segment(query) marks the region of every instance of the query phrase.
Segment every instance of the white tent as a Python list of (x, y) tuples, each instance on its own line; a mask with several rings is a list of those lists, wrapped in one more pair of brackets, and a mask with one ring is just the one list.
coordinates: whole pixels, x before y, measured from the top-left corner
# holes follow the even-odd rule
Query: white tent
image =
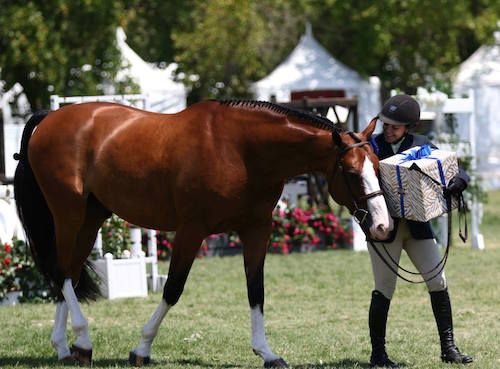
[(460, 65), (453, 86), (455, 95), (460, 96), (473, 92), (475, 100), (476, 140), (477, 164), (478, 170), (486, 185), (490, 188), (500, 189), (500, 31), (496, 31), (494, 44), (482, 46)]
[(275, 69), (266, 77), (256, 82), (252, 87), (257, 100), (270, 100), (271, 96), (275, 96), (278, 102), (288, 102), (291, 98), (291, 92), (309, 90), (344, 90), (347, 97), (357, 96), (359, 100), (358, 110), (359, 118), (359, 127), (363, 129), (380, 110), (380, 80), (376, 77), (372, 77), (367, 80), (363, 79), (357, 72), (349, 68), (331, 56), (325, 48), (313, 37), (310, 25), (308, 23), (305, 33), (291, 54)]
[(117, 44), (122, 56), (123, 68), (119, 73), (117, 77), (118, 80), (125, 80), (128, 76), (139, 85), (141, 90), (141, 94), (148, 95), (148, 110), (165, 113), (174, 113), (186, 108), (186, 90), (183, 84), (173, 80), (173, 76), (178, 64), (172, 63), (164, 69), (159, 68), (152, 64), (146, 62), (134, 51), (130, 47), (126, 42), (126, 34), (120, 26), (116, 32)]

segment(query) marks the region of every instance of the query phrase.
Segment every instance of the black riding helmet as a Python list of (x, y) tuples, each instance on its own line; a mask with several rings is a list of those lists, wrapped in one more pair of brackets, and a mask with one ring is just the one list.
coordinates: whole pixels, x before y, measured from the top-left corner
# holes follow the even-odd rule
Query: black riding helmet
[(409, 95), (403, 94), (392, 96), (387, 100), (378, 116), (381, 121), (387, 124), (396, 125), (413, 125), (419, 122), (420, 118), (420, 107), (417, 101)]

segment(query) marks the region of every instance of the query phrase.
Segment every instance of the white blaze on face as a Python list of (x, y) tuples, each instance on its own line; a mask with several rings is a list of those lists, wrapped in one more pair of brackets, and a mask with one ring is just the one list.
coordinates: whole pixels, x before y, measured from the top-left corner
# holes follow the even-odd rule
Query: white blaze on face
[[(367, 200), (368, 210), (372, 217), (373, 222), (370, 228), (370, 231), (372, 238), (381, 239), (387, 238), (388, 234), (393, 228), (393, 222), (392, 218), (389, 214), (384, 197), (380, 195), (371, 198)], [(380, 190), (379, 182), (374, 170), (373, 164), (368, 157), (365, 157), (362, 173), (361, 175), (365, 193), (366, 195)]]

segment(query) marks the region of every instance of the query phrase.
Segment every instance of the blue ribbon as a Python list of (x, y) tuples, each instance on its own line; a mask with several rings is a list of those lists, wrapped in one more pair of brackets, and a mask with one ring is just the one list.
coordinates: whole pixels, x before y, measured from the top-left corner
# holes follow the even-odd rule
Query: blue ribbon
[(403, 219), (405, 219), (404, 200), (404, 192), (402, 187), (402, 183), (400, 171), (400, 164), (410, 161), (418, 160), (423, 158), (432, 159), (437, 161), (440, 178), (443, 189), (446, 185), (444, 173), (440, 159), (430, 156), (433, 149), (427, 144), (417, 149), (412, 149), (409, 153), (403, 154), (399, 154), (404, 156), (396, 166), (397, 175), (398, 183), (399, 188), (398, 191), (400, 195), (400, 200), (401, 214)]
[(406, 154), (402, 154), (403, 158), (400, 162), (400, 164), (409, 161), (417, 160), (428, 157), (431, 153), (432, 149), (430, 148), (429, 144), (425, 144), (427, 145), (424, 145), (418, 149), (414, 149), (410, 151), (410, 152)]

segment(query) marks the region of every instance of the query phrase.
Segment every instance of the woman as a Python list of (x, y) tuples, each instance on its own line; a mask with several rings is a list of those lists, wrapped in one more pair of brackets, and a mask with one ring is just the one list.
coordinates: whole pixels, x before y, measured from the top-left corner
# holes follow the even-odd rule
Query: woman
[[(421, 146), (427, 144), (435, 148), (433, 144), (424, 136), (409, 133), (409, 128), (420, 120), (420, 108), (418, 102), (408, 95), (397, 95), (390, 98), (384, 105), (378, 117), (383, 123), (383, 133), (374, 138), (378, 148), (378, 156), (381, 160), (415, 146)], [(369, 249), (375, 284), (375, 290), (373, 291), (369, 313), (369, 323), (372, 352), (370, 360), (370, 367), (389, 367), (394, 368), (399, 366), (390, 360), (385, 350), (385, 338), (387, 317), (391, 299), (395, 289), (397, 277), (385, 264), (371, 247)], [(441, 255), (429, 222), (420, 222), (401, 219), (394, 219), (394, 229), (389, 236), (383, 243), (394, 260), (398, 262), (403, 248), (417, 269), (422, 273), (432, 270), (441, 261)], [(460, 353), (454, 342), (451, 306), (444, 271), (437, 276), (426, 282), (430, 296), (431, 303), (441, 342), (441, 358), (444, 362), (469, 364), (473, 361), (471, 357)], [(467, 187), (470, 178), (461, 168), (459, 174), (451, 180), (447, 189), (448, 194), (453, 195), (460, 193)], [(381, 247), (381, 243), (376, 242), (374, 247)], [(423, 277), (428, 278), (433, 273), (429, 273)]]

